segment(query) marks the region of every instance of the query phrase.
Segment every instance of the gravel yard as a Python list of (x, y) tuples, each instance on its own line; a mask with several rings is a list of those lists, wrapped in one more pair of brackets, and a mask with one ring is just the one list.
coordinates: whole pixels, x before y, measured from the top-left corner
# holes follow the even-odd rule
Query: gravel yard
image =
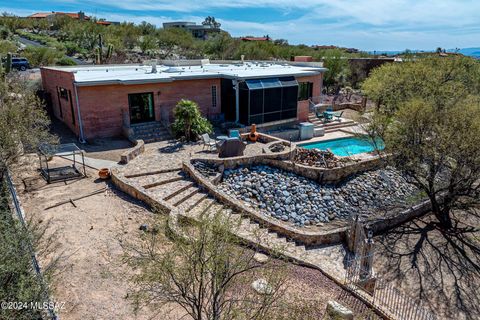
[(223, 181), (219, 186), (220, 190), (231, 196), (241, 200), (248, 206), (259, 209), (263, 214), (300, 226), (311, 225), (328, 222), (336, 218), (345, 219), (354, 213), (360, 213), (366, 217), (373, 215), (379, 210), (405, 205), (408, 198), (413, 196), (417, 193), (417, 189), (406, 182), (401, 175), (391, 169), (382, 169), (371, 171), (356, 175), (340, 185), (323, 185), (303, 177), (279, 169), (266, 166), (256, 166), (251, 168), (241, 168), (225, 171)]

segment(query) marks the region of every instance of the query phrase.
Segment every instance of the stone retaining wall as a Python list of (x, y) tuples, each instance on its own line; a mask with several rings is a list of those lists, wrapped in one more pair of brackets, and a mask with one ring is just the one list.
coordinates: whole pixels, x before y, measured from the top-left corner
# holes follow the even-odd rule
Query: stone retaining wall
[(382, 159), (378, 157), (373, 157), (350, 163), (342, 167), (332, 168), (325, 168), (313, 167), (291, 162), (291, 155), (297, 148), (292, 144), (292, 148), (288, 147), (285, 151), (274, 153), (275, 152), (266, 153), (259, 155), (234, 157), (222, 159), (200, 158), (196, 158), (193, 160), (201, 160), (218, 166), (223, 165), (225, 169), (234, 169), (240, 166), (267, 165), (288, 171), (321, 183), (338, 183), (352, 175), (357, 173), (366, 171), (381, 167), (383, 164)]
[(138, 140), (133, 140), (133, 141), (129, 139), (131, 141), (136, 145), (123, 153), (121, 155), (120, 163), (122, 164), (126, 164), (141, 154), (145, 151), (145, 148), (144, 141), (140, 139)]
[(203, 176), (188, 162), (183, 162), (183, 171), (186, 173), (197, 183), (208, 190), (209, 194), (222, 203), (232, 208), (234, 208), (241, 214), (247, 217), (269, 229), (287, 237), (307, 245), (332, 244), (339, 243), (344, 240), (347, 227), (340, 228), (327, 232), (314, 232), (279, 223), (276, 219), (268, 217), (244, 205), (239, 201), (217, 190), (216, 186), (209, 180)]

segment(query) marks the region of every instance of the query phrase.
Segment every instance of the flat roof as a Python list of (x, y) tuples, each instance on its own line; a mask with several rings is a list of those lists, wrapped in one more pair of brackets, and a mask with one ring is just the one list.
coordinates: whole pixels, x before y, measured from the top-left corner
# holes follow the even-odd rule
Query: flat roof
[(43, 69), (50, 69), (73, 73), (75, 81), (79, 86), (87, 86), (113, 84), (141, 84), (146, 83), (169, 82), (184, 80), (224, 78), (241, 80), (261, 78), (289, 76), (311, 76), (320, 74), (326, 70), (326, 68), (305, 66), (296, 66), (285, 63), (246, 62), (235, 64), (209, 64), (189, 66), (172, 66), (156, 65), (157, 73), (152, 73), (152, 65), (115, 65), (64, 67), (46, 67)]

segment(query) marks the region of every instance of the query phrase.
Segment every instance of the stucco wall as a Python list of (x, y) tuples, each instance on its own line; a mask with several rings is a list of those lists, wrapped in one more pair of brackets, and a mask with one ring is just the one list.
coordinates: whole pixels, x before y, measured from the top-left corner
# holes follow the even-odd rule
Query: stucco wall
[[(321, 95), (323, 80), (323, 73), (316, 76), (298, 77), (296, 78), (298, 82), (312, 82), (313, 84), (312, 97), (318, 97)], [(299, 101), (297, 109), (297, 120), (302, 121), (308, 121), (309, 105), (309, 100), (304, 101)]]

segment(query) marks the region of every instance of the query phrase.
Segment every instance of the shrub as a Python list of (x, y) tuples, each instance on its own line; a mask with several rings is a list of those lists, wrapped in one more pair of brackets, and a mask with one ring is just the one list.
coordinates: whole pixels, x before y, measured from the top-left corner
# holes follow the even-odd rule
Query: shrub
[(174, 111), (175, 120), (172, 126), (173, 131), (177, 137), (184, 137), (188, 141), (193, 141), (197, 139), (199, 135), (206, 133), (211, 133), (213, 130), (211, 123), (207, 119), (202, 116), (197, 104), (193, 101), (182, 99), (177, 105)]
[(64, 56), (56, 61), (56, 65), (66, 66), (70, 66), (77, 65), (77, 63), (73, 60), (65, 56)]
[(56, 62), (63, 57), (63, 52), (53, 49), (45, 47), (38, 47), (28, 46), (24, 51), (23, 55), (29, 60), (31, 66), (34, 67), (52, 65)]

